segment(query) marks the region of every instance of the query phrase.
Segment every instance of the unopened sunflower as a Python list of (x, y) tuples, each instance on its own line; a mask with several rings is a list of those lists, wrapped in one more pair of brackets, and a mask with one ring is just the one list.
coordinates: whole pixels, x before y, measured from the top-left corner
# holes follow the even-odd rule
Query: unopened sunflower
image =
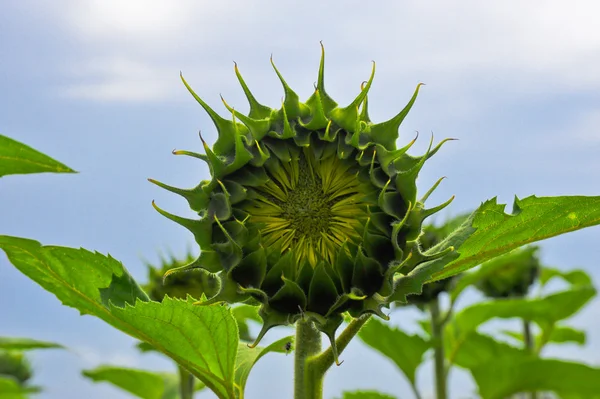
[(249, 115), (241, 114), (223, 101), (230, 114), (230, 118), (222, 118), (199, 97), (182, 77), (183, 83), (212, 119), (218, 131), (218, 138), (211, 149), (203, 139), (204, 155), (183, 150), (174, 153), (193, 156), (207, 162), (212, 177), (191, 189), (180, 189), (152, 180), (157, 185), (185, 197), (199, 219), (187, 219), (173, 215), (155, 206), (160, 213), (190, 230), (201, 248), (200, 256), (188, 265), (170, 271), (166, 275), (191, 269), (201, 269), (217, 275), (220, 282), (220, 292), (202, 303), (209, 304), (222, 301), (256, 303), (265, 322), (255, 345), (268, 329), (277, 325), (293, 324), (301, 318), (311, 321), (332, 339), (346, 312), (355, 318), (367, 313), (373, 313), (385, 318), (381, 307), (388, 307), (393, 298), (398, 279), (422, 263), (448, 253), (422, 253), (419, 242), (423, 220), (448, 205), (453, 200), (426, 210), (424, 203), (440, 180), (419, 200), (417, 196), (416, 179), (426, 160), (436, 153), (445, 140), (421, 156), (412, 156), (407, 153), (415, 140), (397, 149), (398, 128), (416, 100), (420, 83), (406, 106), (389, 121), (372, 123), (367, 110), (367, 95), (374, 77), (375, 63), (370, 78), (361, 87), (360, 93), (348, 106), (340, 107), (327, 93), (324, 86), (324, 54), (323, 50), (315, 90), (307, 101), (302, 103), (271, 61), (284, 89), (285, 97), (280, 109), (272, 109), (257, 102), (235, 65), (235, 73), (250, 104)]

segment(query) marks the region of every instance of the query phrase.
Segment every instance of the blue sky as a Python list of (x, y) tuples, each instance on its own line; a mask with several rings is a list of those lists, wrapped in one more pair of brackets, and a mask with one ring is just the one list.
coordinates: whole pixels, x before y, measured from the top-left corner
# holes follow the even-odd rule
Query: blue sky
[[(179, 70), (206, 101), (222, 112), (219, 93), (240, 112), (248, 109), (233, 72), (234, 59), (260, 102), (276, 107), (284, 94), (269, 64), (269, 55), (302, 99), (313, 91), (322, 39), (326, 49), (326, 83), (329, 93), (341, 104), (351, 101), (370, 72), (372, 59), (377, 62), (377, 73), (370, 95), (370, 115), (375, 122), (388, 119), (405, 105), (419, 81), (427, 84), (400, 130), (401, 144), (422, 133), (414, 153), (424, 152), (431, 131), (437, 139), (457, 137), (426, 164), (418, 183), (423, 192), (441, 176), (448, 176), (430, 200), (433, 204), (457, 196), (445, 215), (463, 212), (494, 196), (510, 204), (514, 195), (600, 195), (600, 31), (596, 21), (600, 6), (591, 1), (503, 2), (425, 2), (293, 1), (174, 1), (58, 0), (51, 2), (7, 0), (0, 7), (0, 132), (41, 150), (81, 172), (76, 175), (9, 176), (0, 180), (0, 234), (30, 237), (45, 243), (93, 249), (119, 258), (138, 280), (146, 278), (141, 257), (156, 261), (158, 250), (168, 248), (180, 254), (193, 242), (188, 232), (157, 214), (150, 205), (153, 198), (163, 208), (182, 215), (191, 214), (182, 200), (146, 182), (148, 176), (179, 187), (192, 187), (209, 174), (200, 161), (170, 155), (173, 148), (200, 151), (198, 129), (209, 142), (215, 141), (213, 124), (179, 81)], [(21, 335), (67, 343), (71, 350), (35, 354), (36, 382), (48, 388), (41, 399), (129, 397), (105, 385), (94, 385), (78, 377), (80, 369), (106, 363), (167, 370), (171, 364), (157, 356), (139, 355), (132, 348), (135, 341), (95, 319), (64, 306), (9, 265), (4, 255), (0, 255), (0, 335)], [(409, 387), (392, 365), (356, 342), (344, 354), (344, 365), (331, 371), (326, 382), (326, 397), (333, 398), (343, 389), (373, 388), (410, 398)], [(543, 242), (543, 261), (560, 268), (583, 267), (600, 283), (600, 228), (593, 228)], [(264, 359), (250, 377), (248, 397), (278, 398), (291, 396), (292, 358), (283, 356)], [(588, 346), (556, 349), (548, 354), (582, 360), (600, 366), (600, 301), (596, 300), (571, 322), (588, 331)], [(451, 387), (457, 398), (468, 396), (473, 387), (467, 374), (458, 373)], [(401, 312), (393, 314), (393, 322), (412, 330), (417, 312)], [(418, 374), (424, 393), (431, 395), (429, 363)], [(282, 391), (265, 395), (262, 384), (276, 384)]]

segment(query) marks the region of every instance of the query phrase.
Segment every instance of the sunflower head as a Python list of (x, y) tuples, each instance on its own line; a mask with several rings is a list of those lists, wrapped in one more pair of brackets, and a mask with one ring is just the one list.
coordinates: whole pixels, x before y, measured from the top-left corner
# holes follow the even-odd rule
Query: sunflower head
[(212, 119), (218, 131), (218, 138), (211, 149), (203, 139), (204, 155), (182, 150), (173, 153), (199, 158), (208, 164), (212, 177), (191, 189), (180, 189), (152, 180), (155, 184), (183, 196), (200, 218), (191, 220), (175, 216), (155, 206), (160, 213), (187, 228), (193, 233), (201, 249), (199, 257), (184, 267), (171, 270), (168, 274), (198, 268), (216, 274), (220, 282), (219, 292), (203, 303), (247, 301), (259, 305), (264, 324), (258, 339), (272, 326), (292, 323), (301, 318), (309, 319), (331, 339), (343, 320), (342, 313), (347, 312), (354, 318), (370, 312), (386, 318), (382, 311), (393, 300), (399, 279), (418, 265), (448, 253), (421, 252), (419, 242), (423, 220), (449, 204), (452, 199), (436, 207), (425, 208), (424, 202), (441, 180), (436, 183), (421, 199), (417, 198), (416, 179), (426, 160), (435, 154), (446, 140), (433, 147), (433, 138), (426, 153), (420, 156), (411, 156), (407, 152), (417, 139), (397, 149), (398, 128), (416, 100), (421, 84), (416, 89), (408, 104), (389, 121), (372, 123), (368, 113), (367, 95), (374, 77), (375, 63), (369, 80), (363, 83), (356, 98), (347, 106), (339, 106), (327, 93), (324, 86), (324, 50), (321, 59), (315, 92), (302, 103), (270, 60), (286, 94), (280, 109), (273, 109), (258, 103), (235, 66), (235, 73), (250, 105), (249, 115), (240, 113), (223, 101), (231, 118), (222, 118), (199, 97), (182, 77), (183, 83)]
[(12, 377), (22, 386), (32, 377), (32, 370), (29, 362), (22, 351), (12, 351), (0, 350), (0, 375), (4, 375)]
[(522, 297), (526, 296), (532, 284), (536, 281), (540, 271), (540, 262), (537, 253), (539, 247), (526, 247), (528, 248), (519, 249), (508, 254), (495, 259), (487, 265), (483, 263), (482, 268), (483, 277), (474, 285), (486, 296), (492, 298)]

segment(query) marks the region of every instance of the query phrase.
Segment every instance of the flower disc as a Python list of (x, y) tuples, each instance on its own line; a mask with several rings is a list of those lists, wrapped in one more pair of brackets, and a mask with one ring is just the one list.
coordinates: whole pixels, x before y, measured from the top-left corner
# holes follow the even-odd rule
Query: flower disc
[(334, 265), (336, 253), (347, 240), (358, 244), (367, 219), (367, 199), (358, 180), (357, 163), (335, 157), (335, 153), (328, 154), (325, 158), (317, 159), (311, 148), (301, 148), (288, 162), (275, 159), (267, 165), (268, 181), (255, 189), (256, 196), (240, 205), (250, 216), (248, 222), (259, 224), (264, 245), (278, 247), (282, 252), (293, 251), (296, 264), (301, 264), (305, 259), (314, 267), (321, 258)]

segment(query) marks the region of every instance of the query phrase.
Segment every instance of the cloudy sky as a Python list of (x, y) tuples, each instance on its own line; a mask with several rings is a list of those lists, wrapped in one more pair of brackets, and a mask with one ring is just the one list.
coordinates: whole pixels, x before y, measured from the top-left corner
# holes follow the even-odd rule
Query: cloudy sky
[[(377, 62), (377, 75), (370, 94), (371, 119), (387, 120), (406, 104), (418, 82), (426, 83), (415, 106), (401, 128), (400, 141), (406, 144), (417, 131), (439, 138), (456, 137), (426, 165), (418, 180), (422, 191), (442, 176), (448, 177), (430, 200), (440, 203), (455, 193), (457, 197), (446, 216), (472, 209), (484, 200), (498, 195), (500, 202), (511, 202), (514, 195), (600, 195), (600, 29), (597, 22), (600, 6), (593, 1), (497, 2), (465, 1), (451, 2), (278, 1), (4, 0), (0, 6), (0, 132), (41, 150), (81, 172), (77, 175), (9, 176), (0, 181), (0, 234), (30, 237), (45, 243), (92, 249), (117, 257), (142, 282), (146, 276), (141, 257), (157, 261), (157, 251), (168, 248), (180, 254), (193, 242), (188, 232), (158, 215), (149, 205), (154, 198), (162, 208), (183, 215), (191, 214), (179, 197), (162, 191), (145, 180), (148, 176), (179, 187), (192, 187), (209, 175), (205, 166), (194, 160), (170, 155), (173, 148), (199, 151), (198, 129), (211, 142), (215, 140), (213, 124), (179, 81), (179, 71), (206, 101), (222, 112), (219, 93), (241, 112), (248, 108), (233, 72), (234, 59), (260, 102), (276, 107), (284, 94), (268, 60), (271, 54), (290, 85), (305, 99), (311, 94), (316, 77), (322, 39), (327, 52), (326, 81), (329, 93), (341, 104), (350, 102), (370, 72), (372, 59)], [(168, 370), (171, 364), (157, 356), (137, 355), (130, 338), (95, 319), (64, 306), (18, 272), (0, 254), (0, 335), (17, 335), (59, 341), (72, 349), (35, 354), (36, 382), (48, 389), (40, 399), (130, 397), (105, 385), (94, 385), (78, 377), (81, 369), (104, 363)], [(344, 365), (331, 371), (326, 382), (326, 398), (338, 396), (343, 389), (374, 388), (402, 397), (412, 397), (407, 384), (392, 365), (356, 342), (343, 354)], [(583, 267), (600, 283), (600, 227), (543, 242), (542, 256), (545, 263), (564, 269)], [(248, 397), (280, 398), (291, 396), (292, 358), (283, 356), (264, 359), (250, 377)], [(600, 301), (595, 301), (571, 323), (588, 331), (588, 347), (555, 349), (548, 354), (600, 364)], [(474, 390), (468, 375), (457, 373), (451, 387), (456, 398), (466, 397)], [(415, 311), (393, 314), (393, 322), (414, 331)], [(424, 394), (431, 394), (429, 363), (418, 374)], [(415, 153), (425, 151), (427, 138), (415, 144)], [(275, 385), (273, 392), (264, 393), (266, 383)]]

